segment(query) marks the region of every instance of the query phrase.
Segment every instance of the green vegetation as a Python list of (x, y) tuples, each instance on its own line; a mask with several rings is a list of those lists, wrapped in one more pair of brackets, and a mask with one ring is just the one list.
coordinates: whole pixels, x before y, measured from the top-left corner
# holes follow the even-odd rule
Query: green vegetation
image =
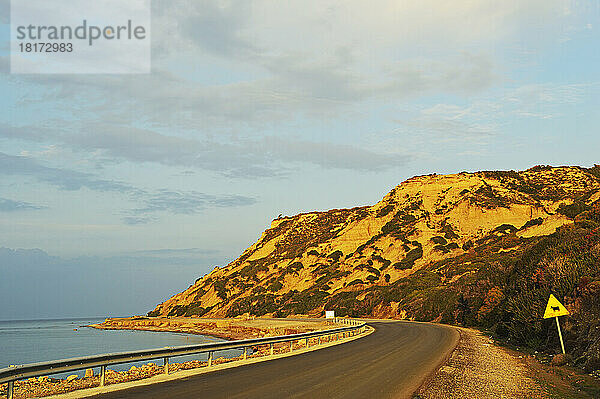
[(397, 269), (409, 269), (413, 267), (416, 260), (422, 258), (423, 254), (422, 246), (413, 249), (409, 251), (403, 260), (395, 264), (394, 267)]
[[(324, 308), (336, 309), (337, 314), (355, 317), (377, 315), (395, 316), (393, 308), (413, 319), (480, 327), (515, 345), (535, 349), (560, 347), (552, 320), (540, 319), (550, 292), (556, 295), (573, 314), (563, 319), (563, 330), (567, 348), (577, 364), (592, 369), (600, 369), (600, 201), (591, 202), (598, 191), (597, 183), (589, 184), (600, 177), (600, 165), (592, 168), (554, 168), (539, 166), (525, 172), (505, 171), (468, 174), (474, 185), (461, 192), (462, 197), (441, 202), (450, 191), (449, 186), (440, 192), (437, 204), (426, 210), (418, 192), (402, 193), (394, 189), (378, 212), (368, 207), (312, 213), (279, 220), (280, 224), (266, 231), (256, 248), (260, 248), (277, 238), (273, 253), (251, 261), (248, 252), (230, 265), (234, 270), (224, 278), (206, 277), (188, 292), (191, 304), (168, 307), (168, 316), (202, 315), (214, 309), (202, 306), (201, 298), (212, 288), (221, 301), (216, 308), (231, 316), (247, 313), (259, 316), (269, 314), (281, 317), (294, 314), (320, 315)], [(471, 223), (461, 226), (451, 201), (477, 205), (482, 212), (466, 213), (470, 217), (485, 218), (486, 209), (509, 208), (517, 204), (532, 206), (532, 218), (536, 207), (551, 212), (543, 201), (562, 202), (556, 211), (574, 221), (547, 236), (520, 237), (521, 230), (542, 225), (547, 215), (514, 225), (498, 221), (499, 226), (485, 234)], [(367, 218), (387, 218), (380, 230), (369, 234), (353, 253), (346, 254), (334, 247), (329, 254), (324, 250), (351, 221)], [(284, 281), (299, 280), (299, 275), (305, 278), (298, 286), (310, 288), (280, 293)], [(427, 253), (431, 248), (446, 255), (438, 261), (424, 259), (424, 244)], [(425, 243), (424, 226), (436, 235)], [(147, 315), (160, 315), (159, 308)], [(304, 260), (313, 255), (310, 265)]]
[(522, 226), (520, 230), (523, 230), (533, 226), (541, 225), (543, 223), (543, 219), (540, 217), (528, 221)]
[(574, 219), (578, 215), (583, 212), (588, 210), (590, 208), (584, 203), (579, 201), (575, 201), (572, 205), (567, 205), (561, 204), (557, 210), (560, 213), (570, 218)]
[(394, 210), (394, 205), (390, 204), (389, 204), (379, 210), (376, 215), (377, 218), (384, 217)]
[(436, 244), (442, 245), (446, 245), (447, 244), (447, 240), (443, 237), (439, 236), (435, 236), (431, 238), (431, 241)]
[(328, 255), (328, 258), (333, 260), (335, 262), (339, 262), (340, 258), (344, 255), (342, 251), (338, 250), (335, 251)]

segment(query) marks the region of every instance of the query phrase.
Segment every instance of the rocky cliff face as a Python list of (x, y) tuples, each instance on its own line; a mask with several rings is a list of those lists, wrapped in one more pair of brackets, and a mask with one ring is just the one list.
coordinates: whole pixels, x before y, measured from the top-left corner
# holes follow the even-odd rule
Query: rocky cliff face
[(552, 234), (561, 226), (572, 225), (577, 215), (594, 207), (600, 200), (600, 168), (560, 167), (537, 167), (522, 172), (508, 171), (467, 173), (413, 177), (396, 187), (374, 206), (306, 213), (274, 220), (258, 241), (233, 262), (200, 278), (189, 288), (157, 306), (149, 315), (230, 317), (242, 314), (286, 316), (293, 314), (320, 315), (324, 309), (335, 309), (339, 315), (392, 317), (455, 322), (467, 317), (460, 307), (465, 295), (470, 296), (470, 318), (485, 317), (504, 299), (503, 284), (499, 281), (511, 271), (515, 261), (542, 237)]

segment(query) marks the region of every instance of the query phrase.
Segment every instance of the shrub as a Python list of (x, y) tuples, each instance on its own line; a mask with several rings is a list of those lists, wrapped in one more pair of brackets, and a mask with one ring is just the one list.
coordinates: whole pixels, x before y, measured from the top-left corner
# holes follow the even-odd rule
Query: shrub
[(338, 250), (337, 250), (326, 256), (331, 259), (335, 262), (339, 262), (340, 258), (344, 255), (342, 251)]
[(431, 241), (436, 244), (445, 245), (446, 245), (447, 241), (444, 237), (439, 236), (435, 236), (431, 238)]
[(539, 217), (539, 218), (532, 219), (526, 222), (519, 230), (523, 230), (533, 226), (541, 225), (543, 222), (543, 218)]
[(573, 204), (569, 205), (561, 204), (557, 210), (560, 213), (572, 219), (574, 219), (578, 215), (583, 212), (588, 210), (590, 208), (584, 203), (576, 200)]
[(275, 292), (279, 291), (283, 286), (283, 284), (279, 281), (275, 281), (269, 285), (267, 289), (270, 291)]
[(364, 281), (360, 279), (354, 279), (356, 280), (352, 280), (349, 284), (348, 282), (348, 286), (350, 286), (358, 284), (364, 284)]
[(390, 204), (391, 205), (387, 205), (379, 210), (376, 215), (377, 218), (383, 217), (387, 216), (390, 212), (394, 210), (394, 206)]
[(502, 224), (494, 229), (492, 232), (493, 233), (497, 233), (508, 234), (514, 232), (516, 232), (518, 229), (514, 226), (510, 224)]
[(398, 268), (398, 263), (396, 263), (394, 267), (397, 269), (409, 269), (413, 267), (416, 260), (422, 258), (423, 254), (422, 246), (411, 250), (407, 253), (404, 259), (399, 262), (400, 264)]

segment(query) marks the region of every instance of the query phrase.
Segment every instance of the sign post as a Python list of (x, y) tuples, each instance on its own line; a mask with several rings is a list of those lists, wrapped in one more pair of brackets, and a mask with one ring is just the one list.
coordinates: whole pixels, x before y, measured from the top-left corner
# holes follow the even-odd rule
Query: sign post
[(562, 335), (561, 331), (558, 317), (561, 316), (570, 314), (563, 304), (559, 302), (555, 296), (551, 294), (548, 301), (543, 318), (545, 319), (554, 317), (555, 318), (562, 350), (563, 354), (566, 354)]

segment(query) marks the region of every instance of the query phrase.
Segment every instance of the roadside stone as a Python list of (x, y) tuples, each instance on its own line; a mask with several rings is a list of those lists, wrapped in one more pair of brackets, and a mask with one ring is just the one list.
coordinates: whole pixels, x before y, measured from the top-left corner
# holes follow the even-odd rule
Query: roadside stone
[(67, 382), (71, 382), (79, 378), (77, 377), (79, 376), (72, 374), (74, 375), (69, 375), (66, 379)]

